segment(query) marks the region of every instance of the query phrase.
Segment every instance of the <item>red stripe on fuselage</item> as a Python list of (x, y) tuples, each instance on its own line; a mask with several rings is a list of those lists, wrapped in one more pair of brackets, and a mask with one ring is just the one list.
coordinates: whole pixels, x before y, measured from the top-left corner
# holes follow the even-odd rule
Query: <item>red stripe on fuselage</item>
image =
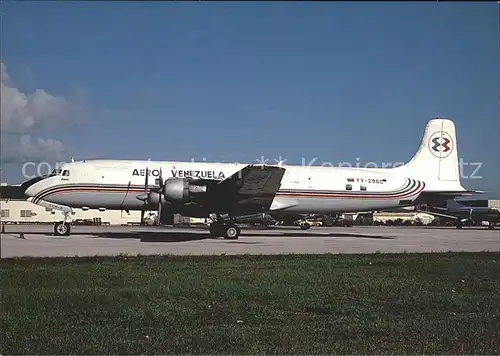
[(340, 193), (342, 194), (336, 193), (327, 194), (319, 193), (309, 193), (279, 192), (275, 195), (280, 196), (298, 198), (304, 197), (311, 198), (349, 199), (354, 198), (371, 199), (376, 200), (380, 199), (383, 200), (408, 197), (420, 193), (424, 189), (425, 185), (424, 183), (418, 182), (417, 186), (410, 191), (397, 194), (390, 194), (386, 195), (382, 194), (378, 195), (370, 194), (358, 194)]
[[(296, 198), (309, 198), (332, 199), (353, 199), (357, 198), (362, 199), (371, 199), (376, 200), (380, 199), (385, 200), (389, 199), (402, 198), (414, 195), (421, 192), (424, 188), (425, 184), (421, 182), (418, 182), (416, 187), (407, 192), (384, 194), (355, 194), (347, 192), (345, 193), (322, 193), (286, 192), (277, 192), (276, 196)], [(68, 193), (89, 192), (106, 193), (121, 193), (125, 194), (132, 193), (144, 193), (144, 189), (138, 188), (118, 188), (96, 187), (60, 187), (51, 191), (40, 194), (36, 197), (34, 203), (36, 203), (40, 200), (45, 200), (49, 197)]]

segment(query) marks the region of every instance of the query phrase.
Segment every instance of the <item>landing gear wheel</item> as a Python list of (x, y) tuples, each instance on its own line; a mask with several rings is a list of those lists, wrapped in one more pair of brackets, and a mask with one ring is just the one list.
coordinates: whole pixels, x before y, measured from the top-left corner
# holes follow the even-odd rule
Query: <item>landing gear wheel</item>
[(457, 229), (462, 229), (462, 224), (461, 223), (457, 223), (456, 226)]
[(55, 223), (54, 228), (54, 232), (55, 236), (69, 236), (70, 234), (71, 228), (69, 223), (65, 223), (64, 221), (60, 221), (60, 222)]
[(235, 225), (229, 225), (225, 226), (225, 231), (224, 238), (227, 239), (238, 239), (240, 232), (241, 231), (239, 227)]
[(307, 230), (312, 226), (308, 223), (304, 223), (300, 225), (301, 230)]
[(493, 222), (489, 222), (488, 229), (494, 229), (494, 223)]

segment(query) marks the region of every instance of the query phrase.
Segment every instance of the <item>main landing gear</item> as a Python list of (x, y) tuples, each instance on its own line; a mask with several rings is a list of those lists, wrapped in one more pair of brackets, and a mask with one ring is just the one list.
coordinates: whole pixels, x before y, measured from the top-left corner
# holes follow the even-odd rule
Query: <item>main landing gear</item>
[[(456, 225), (455, 225), (457, 229), (462, 229), (463, 225), (464, 224), (460, 221), (457, 221)], [(487, 228), (490, 229), (494, 229), (495, 225), (495, 223), (493, 222), (488, 222), (488, 224)]]
[(54, 226), (54, 235), (57, 236), (70, 236), (71, 228), (70, 223), (67, 222), (67, 221), (69, 214), (64, 214), (64, 220), (62, 221), (56, 222)]
[(235, 240), (239, 238), (241, 230), (238, 226), (234, 223), (232, 218), (226, 223), (218, 213), (217, 215), (217, 221), (213, 222), (210, 226), (210, 233), (211, 237), (222, 237), (225, 239)]
[(311, 225), (309, 223), (305, 222), (300, 222), (299, 225), (301, 230), (307, 230), (311, 228)]

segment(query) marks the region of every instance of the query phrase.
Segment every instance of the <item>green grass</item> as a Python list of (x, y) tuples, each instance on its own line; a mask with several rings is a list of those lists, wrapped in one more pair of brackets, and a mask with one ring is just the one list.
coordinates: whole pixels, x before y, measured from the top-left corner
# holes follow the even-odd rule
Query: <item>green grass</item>
[(449, 253), (445, 254), (398, 254), (295, 256), (149, 257), (29, 259), (0, 259), (2, 284), (1, 354), (110, 354), (220, 353), (381, 354), (499, 354), (500, 320), (500, 261), (498, 253)]

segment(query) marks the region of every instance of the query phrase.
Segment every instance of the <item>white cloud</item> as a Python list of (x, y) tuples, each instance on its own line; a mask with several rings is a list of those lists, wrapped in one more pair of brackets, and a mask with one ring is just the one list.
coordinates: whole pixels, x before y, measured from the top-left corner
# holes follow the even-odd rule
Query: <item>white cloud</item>
[(14, 164), (24, 162), (50, 162), (66, 160), (68, 156), (64, 144), (58, 140), (38, 138), (34, 139), (30, 134), (20, 136), (16, 135), (2, 135), (2, 144), (1, 161), (5, 164), (9, 163)]
[(57, 140), (39, 138), (42, 132), (53, 132), (59, 129), (66, 128), (74, 123), (78, 115), (74, 115), (74, 105), (63, 97), (55, 96), (40, 88), (30, 94), (26, 94), (11, 84), (12, 80), (8, 74), (4, 63), (0, 61), (1, 65), (1, 147), (0, 155), (2, 163), (38, 162), (64, 159), (67, 155), (65, 145)]
[(5, 64), (2, 62), (0, 62), (1, 74), (1, 78), (2, 86), (4, 82), (8, 83), (10, 79), (6, 70)]

